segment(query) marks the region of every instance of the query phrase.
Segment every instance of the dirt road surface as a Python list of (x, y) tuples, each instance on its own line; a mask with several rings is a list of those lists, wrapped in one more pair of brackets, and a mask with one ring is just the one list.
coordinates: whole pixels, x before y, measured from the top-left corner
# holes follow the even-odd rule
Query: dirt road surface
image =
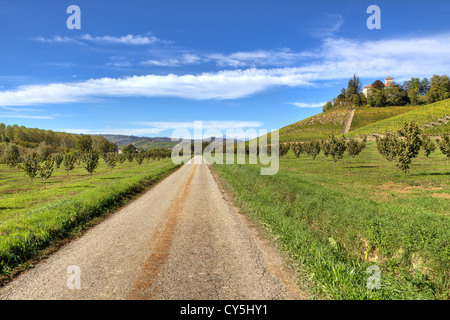
[(286, 269), (282, 258), (271, 244), (258, 235), (258, 231), (251, 227), (243, 215), (239, 214), (221, 190), (208, 166), (200, 156), (196, 156), (191, 163), (185, 165), (139, 198), (114, 214), (110, 218), (89, 230), (80, 238), (68, 244), (40, 263), (0, 289), (0, 299), (187, 299), (191, 300), (206, 299), (304, 299), (308, 296), (297, 289), (292, 275)]

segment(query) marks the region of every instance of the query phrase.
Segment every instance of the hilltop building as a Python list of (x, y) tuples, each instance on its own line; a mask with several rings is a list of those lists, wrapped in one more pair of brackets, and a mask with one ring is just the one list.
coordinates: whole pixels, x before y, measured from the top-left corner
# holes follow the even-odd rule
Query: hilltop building
[[(388, 87), (392, 86), (394, 82), (394, 78), (392, 77), (386, 77), (385, 80), (384, 86), (387, 87)], [(368, 85), (363, 88), (363, 94), (367, 97), (369, 91), (372, 87), (372, 85)]]

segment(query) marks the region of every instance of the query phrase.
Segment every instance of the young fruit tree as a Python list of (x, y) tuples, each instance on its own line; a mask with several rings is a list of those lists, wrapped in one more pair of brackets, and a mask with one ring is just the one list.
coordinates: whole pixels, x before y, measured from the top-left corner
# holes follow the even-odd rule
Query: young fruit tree
[(358, 155), (360, 154), (360, 153), (366, 146), (367, 137), (366, 136), (360, 141), (359, 141), (356, 139), (350, 139), (347, 143), (347, 150), (349, 155), (353, 158)]
[(291, 145), (291, 148), (296, 158), (300, 158), (299, 157), (302, 152), (302, 144), (297, 144), (295, 143)]
[(67, 170), (67, 174), (68, 172), (74, 169), (75, 161), (76, 161), (74, 156), (68, 153), (65, 153), (63, 157), (63, 165), (66, 172)]
[(424, 151), (426, 157), (429, 157), (430, 153), (435, 151), (436, 149), (436, 144), (427, 136), (423, 136), (422, 139), (422, 147)]
[(314, 161), (316, 157), (320, 152), (321, 150), (321, 143), (318, 141), (312, 141), (310, 142), (305, 144), (305, 150), (309, 157), (310, 155)]
[(46, 182), (51, 176), (53, 172), (54, 166), (55, 161), (52, 159), (47, 159), (49, 160), (45, 160), (39, 167), (38, 170), (40, 177), (44, 179), (44, 187), (46, 190)]
[(395, 135), (391, 133), (386, 133), (385, 137), (380, 138), (376, 136), (376, 142), (377, 148), (379, 152), (384, 158), (390, 162), (394, 160), (396, 158), (397, 154), (397, 139)]
[(39, 157), (36, 153), (32, 153), (26, 157), (23, 163), (22, 167), (25, 172), (25, 174), (29, 176), (32, 182), (33, 182), (35, 177), (37, 176), (39, 169)]
[(117, 161), (121, 164), (122, 164), (124, 163), (126, 159), (124, 155), (122, 154), (118, 154), (116, 157)]
[(323, 152), (323, 153), (327, 158), (330, 154), (330, 148), (331, 146), (329, 142), (325, 140), (322, 140), (321, 143), (321, 148)]
[(397, 140), (397, 159), (398, 163), (397, 166), (406, 174), (409, 170), (412, 159), (418, 156), (422, 143), (420, 136), (421, 132), (417, 124), (413, 121), (410, 123), (405, 123), (403, 128), (398, 131), (399, 137)]
[(20, 154), (19, 150), (17, 146), (13, 144), (8, 144), (6, 147), (4, 154), (4, 160), (7, 165), (11, 168), (13, 168), (17, 166), (20, 162), (21, 161)]
[(450, 135), (442, 133), (441, 135), (441, 139), (443, 140), (438, 140), (439, 148), (442, 153), (446, 156), (447, 166), (449, 161), (450, 155)]
[(286, 155), (290, 149), (290, 147), (291, 147), (289, 143), (280, 143), (279, 146), (279, 156), (281, 157)]
[(97, 152), (92, 150), (88, 152), (86, 152), (83, 156), (83, 161), (84, 167), (87, 171), (87, 172), (91, 174), (91, 178), (93, 173), (97, 167), (99, 163), (99, 156)]
[(60, 153), (59, 153), (54, 156), (55, 166), (57, 170), (59, 169), (61, 164), (63, 161), (63, 155)]
[(139, 152), (135, 154), (135, 159), (139, 166), (140, 165), (141, 165), (143, 161), (144, 160), (146, 155), (144, 151), (139, 151)]
[(343, 156), (343, 155), (347, 147), (345, 141), (345, 137), (341, 137), (340, 139), (335, 139), (337, 138), (333, 136), (335, 135), (331, 135), (330, 138), (331, 139), (329, 143), (330, 147), (329, 153), (332, 158), (333, 162), (333, 167), (335, 167), (336, 162), (344, 157)]
[(114, 169), (115, 165), (116, 167), (117, 158), (115, 153), (113, 152), (109, 152), (104, 155), (104, 159), (107, 165), (110, 169)]

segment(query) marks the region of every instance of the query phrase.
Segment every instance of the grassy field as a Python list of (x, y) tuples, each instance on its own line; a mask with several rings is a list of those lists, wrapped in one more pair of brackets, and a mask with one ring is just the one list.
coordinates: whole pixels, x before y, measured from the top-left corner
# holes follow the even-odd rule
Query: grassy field
[[(243, 212), (256, 218), (273, 234), (281, 249), (289, 255), (302, 280), (312, 283), (316, 291), (328, 298), (339, 299), (448, 299), (450, 295), (450, 167), (446, 165), (445, 158), (439, 151), (427, 158), (422, 155), (413, 161), (411, 172), (406, 175), (379, 155), (374, 142), (369, 142), (362, 154), (353, 159), (347, 156), (333, 167), (332, 161), (320, 154), (315, 161), (303, 155), (297, 160), (291, 152), (280, 160), (280, 172), (273, 176), (260, 176), (260, 165), (212, 165), (223, 181), (225, 188), (229, 189)], [(367, 289), (367, 280), (370, 275), (366, 271), (369, 265), (377, 265), (381, 270), (381, 289)]]
[[(395, 132), (401, 128), (405, 122), (409, 122), (414, 121), (420, 125), (426, 124), (437, 119), (438, 117), (442, 117), (445, 115), (450, 115), (450, 98), (436, 103), (422, 106), (401, 114), (379, 121), (370, 124), (355, 130), (351, 129), (347, 136), (351, 137), (354, 136), (356, 137), (362, 134), (372, 134), (372, 132), (384, 133), (386, 131), (391, 131)], [(438, 128), (433, 130), (439, 130)]]
[(101, 159), (96, 173), (91, 177), (84, 168), (76, 168), (68, 174), (61, 168), (48, 180), (46, 190), (42, 181), (38, 177), (32, 184), (30, 179), (16, 169), (11, 169), (4, 164), (0, 164), (0, 274), (7, 274), (11, 269), (35, 256), (55, 239), (61, 239), (66, 237), (72, 232), (81, 228), (92, 219), (120, 206), (132, 197), (163, 178), (177, 168), (170, 158), (158, 161), (143, 162), (141, 166), (127, 161), (110, 170)]

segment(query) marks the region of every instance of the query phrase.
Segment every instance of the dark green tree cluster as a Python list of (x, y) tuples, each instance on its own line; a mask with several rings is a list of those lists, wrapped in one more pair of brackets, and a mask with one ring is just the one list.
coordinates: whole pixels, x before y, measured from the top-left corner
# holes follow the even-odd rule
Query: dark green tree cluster
[(385, 86), (380, 80), (376, 80), (372, 85), (368, 92), (366, 100), (367, 101), (366, 105), (369, 107), (378, 107), (397, 106), (401, 106), (405, 105), (409, 103), (408, 92), (399, 85), (394, 83), (389, 86)]
[(28, 148), (37, 148), (42, 143), (49, 147), (52, 152), (60, 151), (67, 148), (69, 149), (75, 147), (77, 136), (78, 135), (61, 132), (54, 132), (50, 130), (44, 130), (15, 125), (5, 125), (4, 123), (0, 123), (0, 142), (8, 142)]
[(435, 75), (429, 80), (426, 78), (412, 78), (401, 85), (394, 83), (387, 86), (380, 80), (374, 81), (368, 91), (367, 97), (361, 92), (362, 86), (360, 79), (355, 74), (348, 82), (347, 88), (343, 88), (338, 96), (330, 101), (327, 101), (322, 110), (326, 111), (338, 108), (355, 108), (363, 106), (374, 107), (401, 106), (410, 104), (414, 105), (437, 102), (446, 99), (450, 98), (450, 78), (446, 75)]
[(348, 81), (347, 88), (342, 88), (341, 92), (336, 98), (331, 101), (329, 101), (323, 106), (323, 111), (326, 111), (337, 108), (353, 108), (362, 106), (366, 104), (366, 98), (362, 92), (361, 93), (362, 87), (362, 83), (360, 79), (356, 75), (352, 75), (354, 76)]
[(450, 80), (448, 76), (447, 75), (437, 76), (439, 75), (435, 75), (431, 78), (429, 90), (425, 95), (427, 104), (428, 103), (432, 103), (444, 100), (450, 98)]

